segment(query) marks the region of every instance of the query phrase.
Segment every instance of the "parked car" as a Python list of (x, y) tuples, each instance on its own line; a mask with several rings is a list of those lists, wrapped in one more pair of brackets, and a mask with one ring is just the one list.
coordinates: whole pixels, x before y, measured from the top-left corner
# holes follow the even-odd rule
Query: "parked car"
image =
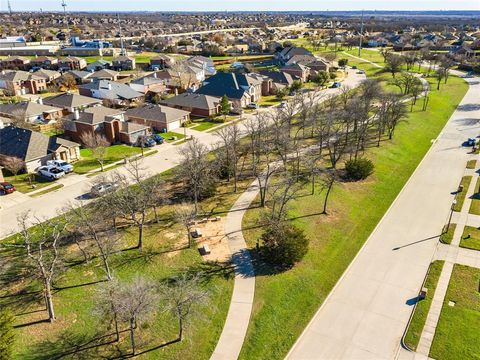
[(11, 183), (7, 182), (1, 182), (0, 185), (0, 194), (4, 195), (12, 193), (16, 191), (16, 189)]
[(41, 166), (37, 171), (39, 175), (49, 179), (52, 180), (58, 179), (64, 176), (66, 174), (63, 170), (52, 165), (47, 165), (45, 166)]
[(339, 88), (341, 87), (341, 83), (339, 82), (335, 82), (329, 87), (332, 88)]
[(359, 70), (358, 69), (357, 74), (365, 74), (365, 71), (363, 70)]
[(49, 160), (51, 161), (47, 161), (47, 165), (50, 165), (55, 166), (60, 169), (64, 171), (67, 174), (73, 171), (73, 166), (67, 162), (63, 160)]
[(285, 108), (287, 105), (287, 103), (285, 102), (283, 102), (277, 107), (281, 108)]
[(352, 66), (352, 69), (355, 69), (353, 70), (357, 69), (357, 66), (353, 65), (355, 66)]
[(115, 191), (118, 189), (119, 185), (118, 183), (108, 182), (102, 182), (93, 186), (92, 187), (90, 193), (93, 197), (100, 197), (104, 195)]
[(467, 138), (469, 139), (465, 141), (463, 145), (466, 146), (470, 146), (470, 147), (475, 145), (476, 144), (476, 140), (472, 138)]
[(142, 137), (138, 137), (137, 142), (136, 140), (135, 146), (142, 147), (152, 147), (156, 145), (156, 142), (151, 137), (147, 136), (140, 136)]
[(258, 109), (259, 107), (257, 103), (251, 103), (247, 105), (247, 108), (250, 109)]
[(151, 136), (151, 140), (152, 138), (156, 143), (157, 144), (163, 144), (164, 142), (164, 138), (158, 134), (154, 134)]

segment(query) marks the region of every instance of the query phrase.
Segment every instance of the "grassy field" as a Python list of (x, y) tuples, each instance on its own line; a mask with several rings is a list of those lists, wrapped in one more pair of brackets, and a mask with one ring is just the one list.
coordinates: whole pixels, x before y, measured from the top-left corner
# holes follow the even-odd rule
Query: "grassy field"
[(463, 191), (458, 193), (455, 199), (456, 199), (456, 203), (453, 207), (453, 211), (459, 212), (461, 211), (466, 197), (467, 190), (471, 182), (472, 178), (472, 176), (463, 176), (460, 185), (463, 186)]
[[(331, 214), (327, 216), (320, 215), (324, 195), (304, 196), (292, 202), (289, 216), (294, 219), (293, 223), (303, 229), (310, 240), (310, 249), (303, 261), (290, 271), (273, 274), (258, 268), (254, 308), (246, 340), (241, 355), (242, 359), (260, 358), (265, 359), (281, 359), (285, 355), (353, 258), (406, 182), (431, 145), (431, 139), (436, 138), (467, 90), (467, 85), (463, 79), (453, 78), (440, 91), (432, 90), (428, 110), (422, 113), (419, 102), (413, 109), (406, 122), (399, 125), (393, 141), (383, 143), (380, 148), (371, 148), (366, 155), (375, 163), (375, 173), (368, 181), (357, 183), (342, 183), (334, 187), (329, 205)], [(253, 228), (262, 212), (258, 209), (250, 209), (244, 219), (244, 233), (249, 245), (253, 247), (262, 230)], [(372, 74), (378, 73), (378, 69), (371, 69)], [(365, 64), (367, 69), (371, 64)]]
[(462, 247), (471, 249), (476, 250), (480, 250), (480, 229), (473, 227), (469, 226), (465, 226), (461, 239), (460, 243), (460, 247)]
[[(479, 291), (480, 269), (460, 265), (456, 264), (454, 267), (435, 334), (430, 352), (429, 357), (436, 359), (447, 360), (470, 359), (480, 359), (480, 343), (479, 339), (480, 329), (480, 298)], [(449, 301), (455, 302), (455, 306), (448, 306)]]
[(480, 177), (477, 176), (473, 197), (472, 195), (471, 199), (472, 199), (469, 211), (469, 213), (477, 215), (480, 215)]
[[(77, 263), (79, 252), (75, 246), (69, 246), (61, 249), (61, 256), (65, 261), (64, 273), (55, 279), (54, 301), (57, 319), (53, 324), (40, 322), (46, 315), (39, 289), (40, 285), (34, 277), (23, 277), (24, 267), (18, 264), (0, 277), (0, 306), (12, 306), (16, 316), (16, 325), (31, 324), (17, 328), (14, 359), (46, 360), (56, 358), (76, 345), (87, 343), (97, 336), (112, 332), (110, 321), (99, 318), (93, 311), (96, 301), (96, 292), (102, 286), (105, 276), (98, 258), (92, 258), (89, 264)], [(184, 228), (172, 219), (172, 206), (163, 206), (159, 211), (160, 223), (154, 223), (152, 213), (145, 228), (144, 248), (141, 253), (137, 250), (117, 251), (111, 256), (110, 263), (115, 279), (128, 280), (139, 274), (157, 283), (161, 283), (180, 273), (193, 272), (201, 274), (201, 286), (208, 290), (209, 300), (207, 304), (194, 305), (195, 314), (189, 323), (184, 341), (175, 343), (141, 356), (140, 359), (192, 360), (209, 358), (221, 333), (230, 302), (233, 285), (233, 270), (229, 264), (205, 262), (195, 247), (189, 249)], [(141, 351), (177, 338), (177, 319), (166, 310), (162, 302), (158, 304), (154, 317), (139, 327), (137, 339)], [(217, 214), (223, 217), (251, 180), (240, 181), (238, 192), (233, 194), (233, 184), (222, 183), (214, 197), (202, 201), (200, 205), (203, 213)], [(90, 359), (111, 358), (129, 350), (128, 334), (124, 333), (120, 343), (97, 347), (76, 354), (75, 358)], [(136, 243), (138, 230), (134, 227), (120, 227), (119, 248), (128, 249)], [(2, 260), (13, 261), (13, 254), (1, 248), (0, 256)], [(168, 181), (174, 172), (170, 170), (161, 175)], [(12, 298), (4, 295), (21, 294)]]
[[(163, 137), (167, 143), (183, 139), (186, 136), (182, 133), (178, 132), (166, 132), (164, 133), (159, 133), (159, 135)], [(171, 139), (172, 137), (176, 137), (176, 140)], [(184, 129), (179, 129), (177, 130), (181, 131)]]
[(48, 193), (52, 192), (61, 188), (65, 185), (62, 184), (58, 184), (52, 187), (39, 192), (31, 195), (31, 197), (38, 197)]
[(277, 99), (276, 95), (272, 95), (268, 96), (263, 96), (258, 103), (259, 106), (264, 107), (269, 107), (280, 104), (282, 101)]
[(430, 307), (435, 293), (436, 287), (445, 261), (440, 261), (436, 260), (430, 266), (424, 285), (428, 290), (426, 298), (417, 303), (404, 340), (406, 345), (412, 350), (416, 350)]
[(221, 122), (217, 122), (208, 120), (204, 119), (206, 120), (195, 120), (194, 123), (197, 124), (199, 124), (192, 127), (190, 127), (194, 130), (199, 131), (206, 131), (212, 129), (213, 127), (221, 125)]
[[(137, 147), (131, 147), (123, 145), (115, 145), (108, 147), (106, 158), (104, 165), (107, 165), (123, 159), (130, 156), (141, 153), (141, 149)], [(74, 166), (74, 172), (80, 174), (84, 174), (90, 171), (101, 167), (99, 164), (92, 156), (92, 151), (89, 149), (82, 149), (80, 151), (82, 160), (79, 161), (73, 164)]]
[[(15, 177), (13, 176), (5, 176), (4, 178), (6, 182), (10, 182), (16, 187), (17, 191), (24, 193), (28, 193), (34, 191), (52, 184), (51, 180), (41, 177), (35, 174), (20, 174)], [(28, 179), (30, 175), (32, 179), (32, 185)]]
[(445, 226), (440, 237), (440, 241), (443, 243), (447, 244), (451, 244), (456, 227), (456, 224), (450, 224), (450, 226), (448, 226), (448, 231), (447, 229), (447, 225), (445, 225)]

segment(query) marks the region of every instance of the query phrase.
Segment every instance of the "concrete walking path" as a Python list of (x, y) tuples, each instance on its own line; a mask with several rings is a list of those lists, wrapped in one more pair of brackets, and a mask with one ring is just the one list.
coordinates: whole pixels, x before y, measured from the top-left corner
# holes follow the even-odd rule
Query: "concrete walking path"
[(479, 123), (470, 120), (480, 118), (480, 109), (466, 105), (480, 104), (480, 78), (467, 79), (470, 88), (436, 140), (432, 138), (432, 146), (359, 252), (292, 348), (286, 359), (394, 359), (399, 355), (401, 339), (412, 310), (409, 299), (416, 298), (436, 248), (439, 234), (448, 217), (453, 198), (452, 192), (457, 188), (467, 162), (472, 157), (461, 144), (467, 137), (477, 137), (480, 128)]
[(237, 359), (240, 353), (248, 327), (253, 304), (255, 287), (255, 275), (253, 266), (247, 245), (244, 239), (242, 229), (242, 221), (244, 215), (260, 191), (256, 179), (249, 187), (237, 200), (227, 215), (224, 226), (227, 237), (235, 272), (234, 288), (229, 309), (224, 327), (216, 347), (211, 357), (211, 360), (233, 360)]

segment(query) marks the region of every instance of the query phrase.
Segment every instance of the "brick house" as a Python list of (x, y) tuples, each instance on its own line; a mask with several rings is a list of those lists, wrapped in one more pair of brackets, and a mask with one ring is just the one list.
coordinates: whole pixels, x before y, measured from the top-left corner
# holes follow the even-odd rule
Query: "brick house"
[(117, 56), (119, 57), (114, 58), (112, 62), (112, 67), (117, 70), (121, 71), (130, 70), (134, 70), (136, 67), (136, 63), (135, 58), (133, 58), (126, 56)]
[(148, 126), (157, 131), (164, 131), (164, 129), (171, 131), (181, 127), (185, 122), (189, 121), (190, 112), (165, 106), (150, 104), (146, 104), (136, 108), (126, 110), (125, 115), (129, 122), (137, 123), (138, 124)]
[(57, 58), (46, 56), (40, 56), (36, 57), (30, 61), (30, 67), (38, 67), (44, 69), (55, 70), (58, 68), (58, 64), (59, 60)]
[(47, 82), (45, 78), (38, 76), (34, 74), (23, 71), (8, 71), (2, 70), (0, 73), (0, 89), (4, 89), (8, 95), (13, 95), (36, 94), (39, 92), (47, 90)]
[(85, 59), (71, 56), (72, 57), (67, 57), (58, 61), (58, 66), (59, 70), (65, 71), (74, 70), (82, 70), (87, 67), (87, 63)]
[(66, 115), (73, 113), (77, 110), (80, 111), (86, 108), (102, 105), (102, 101), (94, 98), (71, 93), (62, 93), (62, 94), (50, 96), (43, 99), (43, 104), (52, 106), (63, 109), (63, 114)]
[(11, 56), (7, 58), (0, 61), (0, 67), (1, 69), (22, 70), (28, 70), (30, 67), (30, 59), (24, 57), (18, 56)]
[(184, 93), (165, 100), (160, 101), (160, 104), (174, 108), (181, 109), (190, 112), (192, 116), (207, 117), (211, 117), (215, 116), (219, 114), (221, 110), (221, 98), (202, 94), (190, 93)]

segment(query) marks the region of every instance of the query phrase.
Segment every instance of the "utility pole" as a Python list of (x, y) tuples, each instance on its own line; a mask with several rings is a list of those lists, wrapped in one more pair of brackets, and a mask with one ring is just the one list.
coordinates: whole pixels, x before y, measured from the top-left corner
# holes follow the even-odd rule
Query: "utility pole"
[(361, 53), (362, 47), (363, 38), (364, 20), (364, 12), (362, 9), (361, 20), (361, 24), (360, 35), (359, 46), (358, 57), (361, 57)]
[(69, 25), (66, 13), (66, 9), (67, 5), (65, 0), (62, 0), (61, 6), (63, 7), (64, 15), (64, 19), (67, 27), (67, 31), (66, 38), (67, 43), (69, 43), (70, 36), (70, 32)]
[(8, 0), (7, 4), (8, 6), (8, 10), (11, 15), (13, 13), (11, 5), (10, 0)]
[(119, 13), (117, 13), (118, 24), (119, 28), (119, 32), (121, 47), (121, 51), (120, 55), (122, 56), (126, 56), (125, 48), (124, 47), (124, 43), (120, 21)]

